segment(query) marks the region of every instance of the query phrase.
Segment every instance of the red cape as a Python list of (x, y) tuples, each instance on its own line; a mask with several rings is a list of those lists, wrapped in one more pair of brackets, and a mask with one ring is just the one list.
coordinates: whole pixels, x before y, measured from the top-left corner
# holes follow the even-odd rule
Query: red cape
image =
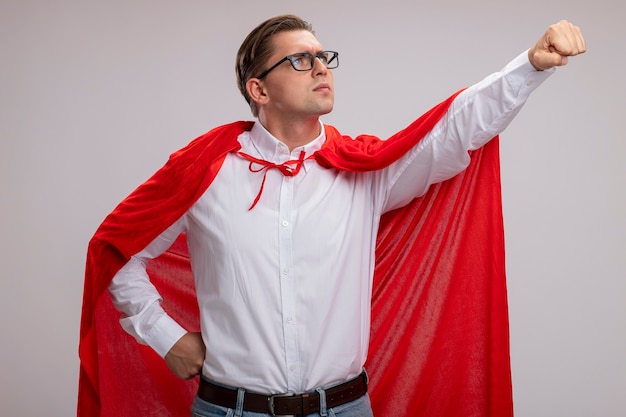
[[(496, 138), (479, 150), (472, 152), (470, 166), (454, 178), (431, 187), (426, 194), (405, 207), (386, 214), (382, 219), (377, 242), (372, 311), (370, 351), (367, 367), (371, 379), (370, 392), (375, 416), (512, 416), (512, 399), (499, 168), (498, 142)], [(197, 389), (197, 378), (189, 381), (178, 380), (167, 368), (163, 360), (148, 347), (140, 345), (122, 330), (106, 289), (115, 273), (136, 253), (141, 250), (185, 212), (207, 189), (228, 153), (239, 149), (238, 135), (252, 126), (252, 122), (238, 122), (213, 129), (172, 155), (166, 165), (132, 193), (105, 219), (90, 242), (87, 257), (79, 352), (81, 362), (77, 413), (78, 417), (188, 416), (190, 404)], [(345, 137), (331, 126), (326, 126), (327, 143), (316, 154), (316, 161), (326, 168), (355, 171), (380, 169), (388, 165), (416, 144), (445, 113), (456, 94), (431, 110), (404, 130), (384, 141), (371, 136)], [(171, 249), (148, 265), (148, 273), (164, 299), (163, 307), (188, 330), (199, 330), (198, 311), (186, 245), (180, 238)]]

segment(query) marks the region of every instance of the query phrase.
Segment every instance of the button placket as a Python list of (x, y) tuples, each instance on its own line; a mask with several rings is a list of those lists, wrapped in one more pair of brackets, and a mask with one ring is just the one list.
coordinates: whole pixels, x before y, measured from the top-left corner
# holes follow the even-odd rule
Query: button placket
[(298, 338), (295, 314), (296, 298), (296, 289), (292, 274), (292, 219), (293, 189), (295, 181), (283, 177), (281, 184), (279, 206), (279, 224), (278, 228), (279, 244), (279, 274), (281, 293), (283, 332), (284, 336), (286, 373), (289, 390), (297, 390), (300, 385), (300, 376)]

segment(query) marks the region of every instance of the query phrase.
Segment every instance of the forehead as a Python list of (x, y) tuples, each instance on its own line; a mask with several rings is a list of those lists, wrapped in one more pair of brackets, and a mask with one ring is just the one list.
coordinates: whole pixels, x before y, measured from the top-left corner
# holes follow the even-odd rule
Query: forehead
[(284, 56), (299, 52), (317, 53), (324, 49), (313, 33), (305, 30), (296, 30), (294, 31), (286, 31), (275, 34), (272, 38), (272, 42), (274, 49), (274, 55), (280, 56)]

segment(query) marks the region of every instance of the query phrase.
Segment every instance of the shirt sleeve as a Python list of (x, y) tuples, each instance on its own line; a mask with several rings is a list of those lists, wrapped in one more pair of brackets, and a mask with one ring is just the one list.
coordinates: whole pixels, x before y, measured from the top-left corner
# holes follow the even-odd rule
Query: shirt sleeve
[(183, 216), (141, 251), (135, 255), (117, 272), (108, 288), (115, 308), (122, 313), (120, 323), (124, 330), (136, 338), (138, 342), (152, 347), (163, 358), (171, 348), (187, 331), (166, 313), (161, 306), (162, 298), (148, 277), (146, 267), (149, 260), (157, 257), (167, 250), (180, 234), (186, 230), (186, 216)]
[(525, 50), (500, 71), (492, 74), (460, 93), (455, 99), (445, 115), (421, 141), (409, 152), (380, 173), (381, 188), (384, 192), (382, 212), (386, 212), (402, 206), (425, 193), (430, 185), (449, 179), (465, 169), (471, 161), (467, 151), (478, 149), (504, 130), (519, 112), (532, 91), (533, 91), (556, 70), (537, 71), (530, 63)]

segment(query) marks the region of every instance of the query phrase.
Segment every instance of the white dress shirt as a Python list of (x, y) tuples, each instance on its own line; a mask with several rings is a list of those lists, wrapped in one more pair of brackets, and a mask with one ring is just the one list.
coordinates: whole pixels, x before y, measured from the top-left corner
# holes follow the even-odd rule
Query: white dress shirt
[[(503, 69), (464, 91), (456, 98), (445, 116), (417, 146), (386, 169), (363, 173), (341, 172), (320, 167), (314, 160), (307, 160), (297, 176), (288, 177), (273, 169), (268, 170), (263, 192), (258, 203), (252, 210), (248, 209), (259, 191), (264, 172), (251, 172), (249, 161), (232, 152), (227, 156), (221, 169), (206, 192), (182, 217), (127, 263), (115, 276), (109, 289), (117, 309), (123, 313), (120, 321), (126, 331), (164, 356), (186, 331), (162, 310), (161, 298), (146, 276), (146, 263), (166, 250), (181, 232), (186, 232), (200, 310), (201, 329), (207, 353), (202, 373), (211, 380), (264, 393), (301, 392), (345, 380), (360, 373), (367, 357), (370, 326), (370, 307), (376, 235), (381, 214), (405, 204), (424, 193), (431, 184), (450, 178), (464, 169), (469, 163), (468, 150), (477, 149), (503, 130), (515, 116), (530, 94), (553, 71), (535, 72), (524, 52)], [(291, 151), (258, 123), (238, 137), (244, 153), (276, 163), (298, 158), (303, 149), (308, 157), (326, 141), (323, 126), (319, 137), (306, 145)]]

